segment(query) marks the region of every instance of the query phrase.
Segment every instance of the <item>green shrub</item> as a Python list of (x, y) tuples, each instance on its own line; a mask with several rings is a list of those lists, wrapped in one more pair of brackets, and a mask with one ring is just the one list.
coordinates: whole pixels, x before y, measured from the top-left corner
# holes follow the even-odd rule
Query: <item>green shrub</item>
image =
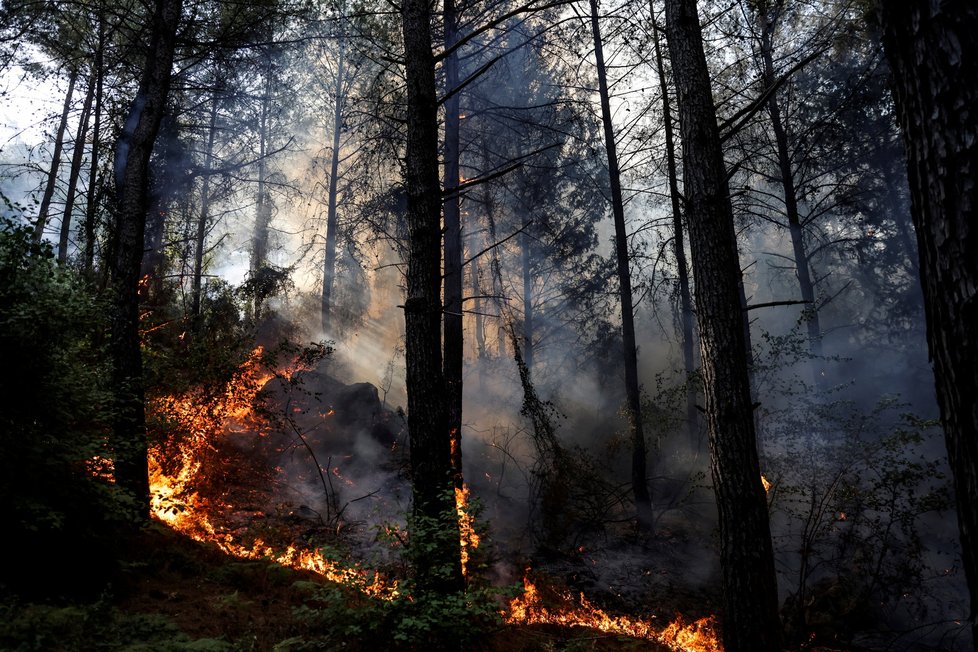
[(102, 379), (106, 377), (101, 347), (102, 321), (98, 301), (79, 278), (55, 262), (49, 245), (33, 243), (30, 230), (5, 219), (0, 222), (0, 357), (5, 361), (0, 386), (0, 482), (0, 517), (18, 561), (0, 570), (0, 582), (30, 587), (40, 584), (37, 574), (59, 578), (54, 584), (38, 588), (50, 594), (71, 589), (64, 578), (82, 575), (80, 584), (95, 589), (104, 564), (112, 555), (112, 525), (124, 516), (125, 496), (99, 474), (101, 460), (107, 459), (106, 438), (111, 415), (109, 395)]

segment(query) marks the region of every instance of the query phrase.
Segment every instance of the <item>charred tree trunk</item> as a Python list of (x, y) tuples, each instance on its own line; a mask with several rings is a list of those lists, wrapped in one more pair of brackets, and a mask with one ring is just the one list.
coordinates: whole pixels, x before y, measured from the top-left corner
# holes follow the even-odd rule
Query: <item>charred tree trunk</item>
[(632, 487), (639, 527), (643, 529), (652, 528), (652, 502), (647, 483), (646, 449), (641, 412), (641, 401), (637, 367), (637, 348), (635, 334), (633, 301), (631, 287), (628, 246), (617, 152), (611, 115), (609, 95), (598, 16), (597, 0), (590, 0), (591, 22), (595, 51), (605, 141), (608, 161), (611, 196), (615, 228), (615, 243), (622, 321), (627, 412), (632, 438)]
[(326, 238), (324, 254), (323, 281), (321, 299), (321, 326), (324, 333), (328, 333), (330, 328), (332, 292), (335, 278), (338, 218), (337, 214), (338, 198), (338, 183), (341, 133), (343, 122), (343, 99), (345, 67), (346, 39), (344, 34), (340, 39), (334, 94), (335, 99), (333, 121), (332, 148), (330, 162), (330, 173), (327, 192), (327, 211)]
[(192, 284), (192, 302), (191, 313), (194, 318), (200, 317), (201, 307), (203, 267), (206, 237), (210, 220), (210, 177), (213, 164), (219, 101), (219, 91), (215, 89), (211, 104), (208, 128), (208, 132), (200, 201), (200, 211), (196, 227), (195, 239), (194, 262)]
[[(815, 388), (825, 388), (825, 376), (821, 369), (823, 356), (820, 323), (814, 283), (808, 255), (804, 241), (804, 231), (798, 205), (798, 198), (785, 124), (777, 98), (778, 93), (772, 93), (767, 102), (767, 110), (775, 140), (779, 173), (797, 277), (801, 297), (806, 306), (802, 314), (808, 332), (809, 350), (812, 357), (810, 363)], [(774, 67), (772, 37), (781, 7), (776, 7), (760, 17), (763, 21), (761, 32), (761, 54), (764, 66), (763, 79), (766, 88), (774, 87), (777, 78)]]
[(712, 475), (719, 515), (721, 560), (724, 596), (723, 641), (726, 652), (775, 652), (781, 650), (781, 625), (778, 613), (777, 588), (765, 491), (762, 485), (756, 445), (744, 323), (738, 280), (741, 276), (731, 203), (695, 0), (666, 0), (667, 35), (676, 86), (682, 139), (686, 204), (696, 289), (696, 304), (701, 346), (701, 361), (710, 442)]
[(463, 389), (463, 330), (462, 299), (463, 277), (460, 197), (457, 191), (460, 179), (460, 94), (457, 89), (459, 82), (459, 66), (457, 52), (451, 50), (458, 38), (458, 17), (454, 0), (443, 0), (444, 48), (449, 53), (444, 59), (445, 89), (444, 181), (445, 200), (444, 205), (444, 311), (443, 319), (444, 337), (444, 369), (448, 406), (449, 431), (452, 438), (452, 459), (456, 487), (462, 488), (461, 438)]
[(954, 484), (964, 567), (970, 591), (973, 638), (978, 647), (978, 432), (978, 231), (978, 138), (978, 113), (974, 110), (978, 102), (978, 6), (966, 0), (950, 0), (940, 3), (917, 0), (899, 4), (880, 2), (886, 54), (892, 68), (897, 112), (907, 154), (913, 218), (916, 229), (930, 354), (933, 361), (938, 399)]
[(405, 53), (405, 73), (407, 94), (405, 183), (407, 195), (407, 218), (409, 234), (407, 277), (407, 296), (405, 302), (405, 348), (414, 526), (412, 542), (419, 594), (452, 594), (463, 590), (458, 525), (453, 488), (453, 472), (448, 412), (442, 363), (441, 326), (441, 186), (438, 173), (438, 135), (436, 90), (430, 26), (431, 14), (427, 0), (405, 0), (400, 4)]
[(66, 263), (71, 227), (71, 220), (79, 179), (83, 162), (85, 140), (87, 136), (89, 122), (95, 91), (95, 84), (96, 72), (93, 68), (90, 76), (79, 122), (75, 137), (64, 210), (60, 227), (58, 257), (60, 263)]
[(78, 75), (77, 68), (71, 70), (64, 103), (55, 138), (52, 160), (39, 209), (37, 220), (34, 227), (34, 240), (38, 243), (42, 239), (51, 203), (57, 183), (57, 176), (63, 147), (64, 135), (69, 117), (74, 89)]
[[(686, 399), (686, 417), (689, 440), (693, 451), (700, 448), (698, 411), (696, 407), (695, 363), (694, 354), (694, 315), (687, 260), (684, 242), (684, 232), (682, 216), (681, 197), (678, 185), (678, 173), (675, 155), (675, 140), (672, 121), (672, 109), (669, 97), (669, 87), (666, 79), (659, 32), (654, 25), (653, 45), (662, 98), (663, 119), (667, 166), (673, 222), (674, 252), (677, 268), (683, 358), (687, 384)], [(653, 24), (655, 22), (654, 3), (650, 3)]]
[(114, 257), (111, 263), (112, 302), (111, 328), (112, 385), (115, 394), (112, 439), (116, 483), (133, 495), (137, 502), (136, 515), (142, 522), (149, 518), (149, 489), (147, 465), (147, 449), (139, 326), (139, 282), (147, 204), (148, 169), (150, 157), (164, 111), (170, 84), (176, 33), (182, 9), (182, 0), (157, 0), (152, 21), (151, 41), (146, 54), (142, 78), (115, 149), (116, 215)]

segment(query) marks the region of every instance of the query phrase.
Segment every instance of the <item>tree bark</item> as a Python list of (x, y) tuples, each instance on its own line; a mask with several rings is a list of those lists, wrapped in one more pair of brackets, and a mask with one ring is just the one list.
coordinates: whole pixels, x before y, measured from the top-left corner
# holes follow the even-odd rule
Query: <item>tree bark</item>
[(978, 423), (978, 223), (978, 138), (978, 42), (978, 6), (967, 0), (949, 0), (940, 3), (914, 0), (902, 3), (879, 2), (886, 55), (892, 68), (896, 107), (906, 149), (913, 219), (916, 229), (930, 356), (933, 361), (937, 394), (955, 492), (964, 568), (971, 601), (970, 617), (974, 641), (978, 647)]
[(448, 410), (442, 364), (441, 325), (441, 186), (438, 173), (438, 135), (436, 90), (430, 26), (431, 16), (428, 0), (404, 0), (400, 6), (405, 53), (405, 77), (407, 93), (405, 183), (407, 195), (407, 219), (409, 234), (407, 276), (407, 296), (405, 302), (405, 348), (414, 526), (412, 544), (417, 552), (414, 556), (418, 593), (455, 594), (463, 589), (457, 516), (455, 506)]
[(146, 215), (149, 160), (164, 111), (170, 83), (175, 44), (175, 36), (182, 9), (182, 0), (156, 0), (151, 37), (138, 90), (116, 145), (114, 162), (116, 193), (115, 254), (111, 264), (112, 302), (111, 328), (112, 385), (115, 393), (112, 439), (116, 483), (136, 498), (135, 516), (141, 521), (148, 520), (150, 504), (147, 464), (147, 449), (139, 326), (139, 280)]
[(738, 281), (741, 277), (731, 203), (695, 0), (666, 0), (667, 35), (677, 93), (682, 140), (685, 195), (696, 291), (696, 304), (701, 346), (701, 361), (711, 453), (711, 467), (719, 517), (721, 562), (724, 594), (723, 641), (726, 652), (775, 652), (781, 650), (781, 625), (778, 614), (777, 588), (765, 492), (762, 485), (756, 446), (744, 324)]
[(458, 17), (454, 0), (444, 0), (443, 11), (444, 47), (449, 54), (444, 58), (445, 93), (448, 97), (445, 101), (444, 154), (444, 190), (446, 194), (444, 205), (444, 312), (443, 317), (444, 339), (444, 369), (448, 406), (449, 431), (452, 438), (452, 459), (456, 488), (462, 487), (462, 459), (461, 440), (463, 388), (463, 332), (462, 299), (463, 277), (460, 197), (457, 191), (460, 180), (460, 92), (456, 92), (459, 82), (459, 65), (457, 52), (452, 49), (458, 38)]
[(34, 228), (34, 240), (39, 243), (43, 236), (53, 195), (57, 184), (57, 176), (63, 147), (64, 135), (66, 129), (71, 107), (71, 102), (79, 71), (75, 68), (71, 70), (63, 108), (55, 138), (52, 160)]
[(677, 269), (683, 358), (687, 384), (686, 397), (686, 419), (689, 439), (692, 450), (699, 450), (701, 445), (699, 434), (699, 418), (696, 406), (696, 388), (694, 380), (696, 370), (694, 356), (694, 315), (687, 259), (684, 243), (685, 231), (683, 223), (680, 191), (678, 185), (678, 173), (675, 155), (675, 140), (672, 121), (672, 110), (661, 47), (659, 30), (655, 28), (655, 17), (654, 2), (650, 2), (651, 15), (654, 29), (653, 40), (654, 51), (662, 98), (664, 134), (666, 150), (666, 159), (671, 201), (674, 248)]
[(327, 193), (327, 213), (326, 238), (324, 254), (323, 281), (321, 299), (321, 326), (324, 333), (328, 333), (331, 325), (331, 299), (335, 276), (338, 220), (337, 214), (340, 136), (343, 123), (343, 91), (345, 70), (346, 36), (342, 35), (339, 44), (339, 52), (334, 89), (334, 108), (332, 142), (329, 179)]
[(641, 400), (637, 366), (637, 350), (629, 262), (628, 246), (617, 152), (611, 115), (609, 95), (598, 16), (597, 0), (590, 0), (592, 34), (594, 41), (604, 133), (609, 170), (609, 175), (615, 230), (615, 243), (621, 312), (627, 412), (632, 441), (632, 456), (631, 481), (639, 528), (648, 530), (652, 525), (652, 501), (648, 488), (646, 450), (641, 412)]

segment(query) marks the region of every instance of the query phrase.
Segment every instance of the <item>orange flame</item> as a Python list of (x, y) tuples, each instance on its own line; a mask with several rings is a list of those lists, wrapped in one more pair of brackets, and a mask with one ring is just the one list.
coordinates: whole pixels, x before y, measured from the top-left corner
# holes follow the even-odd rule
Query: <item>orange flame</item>
[(468, 576), (468, 564), (472, 551), (478, 548), (481, 541), (479, 534), (474, 530), (474, 519), (468, 508), (469, 487), (465, 484), (455, 488), (456, 507), (459, 521), (462, 572), (464, 576)]
[(528, 573), (524, 578), (524, 593), (511, 601), (504, 617), (509, 624), (552, 624), (571, 627), (584, 627), (605, 632), (650, 640), (677, 652), (723, 652), (715, 632), (715, 619), (711, 616), (688, 624), (678, 617), (671, 623), (660, 630), (652, 621), (628, 617), (611, 615), (591, 603), (581, 593), (577, 601), (568, 592), (558, 596), (563, 604), (551, 607), (546, 605)]
[[(293, 545), (288, 546), (284, 552), (277, 552), (259, 539), (249, 547), (236, 542), (231, 534), (220, 532), (207, 514), (216, 507), (191, 488), (201, 473), (204, 458), (202, 454), (214, 438), (222, 435), (231, 423), (240, 423), (254, 417), (253, 405), (258, 392), (276, 374), (261, 367), (262, 347), (257, 347), (216, 401), (205, 402), (193, 394), (162, 397), (151, 403), (150, 409), (164, 415), (188, 435), (178, 450), (177, 471), (167, 474), (158, 458), (160, 451), (153, 451), (149, 458), (152, 513), (160, 520), (194, 540), (216, 544), (226, 554), (246, 559), (266, 558), (288, 567), (315, 572), (329, 580), (353, 587), (370, 596), (391, 600), (398, 595), (397, 583), (387, 581), (377, 573), (372, 574), (356, 566), (347, 566), (325, 558), (319, 550), (303, 550)], [(281, 374), (288, 376), (298, 370), (294, 363)]]

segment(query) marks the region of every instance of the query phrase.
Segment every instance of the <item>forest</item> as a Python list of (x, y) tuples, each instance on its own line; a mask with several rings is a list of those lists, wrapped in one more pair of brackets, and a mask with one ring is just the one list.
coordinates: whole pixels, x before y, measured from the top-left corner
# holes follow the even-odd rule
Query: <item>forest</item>
[(353, 650), (796, 652), (978, 651), (978, 4), (959, 0), (0, 0), (0, 523), (6, 542), (0, 569), (0, 651), (190, 652)]

